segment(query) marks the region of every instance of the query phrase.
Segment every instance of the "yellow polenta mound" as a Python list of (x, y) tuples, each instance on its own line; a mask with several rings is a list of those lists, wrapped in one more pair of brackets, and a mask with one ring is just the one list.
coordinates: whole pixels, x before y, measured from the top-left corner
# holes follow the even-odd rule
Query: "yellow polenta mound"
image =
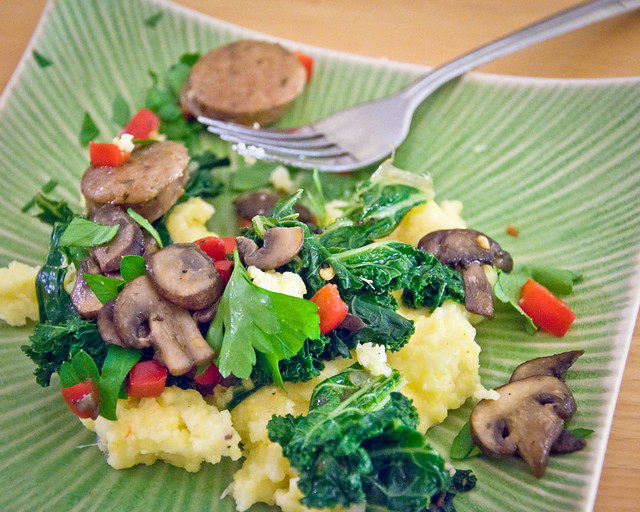
[(197, 391), (172, 387), (166, 389), (159, 398), (130, 398), (118, 401), (117, 412), (118, 421), (110, 421), (100, 417), (94, 421), (84, 420), (85, 426), (97, 432), (99, 449), (107, 453), (107, 462), (116, 469), (126, 468), (139, 464), (151, 465), (159, 459), (192, 472), (199, 471), (202, 462), (218, 463), (224, 455), (236, 461), (241, 455), (239, 444), (241, 438), (232, 426), (230, 412), (220, 411), (214, 406), (207, 403)]
[(193, 197), (182, 203), (178, 204), (172, 208), (167, 217), (166, 224), (167, 229), (174, 243), (189, 243), (204, 237), (217, 235), (206, 228), (206, 223), (214, 213), (214, 207), (209, 203), (198, 197)]
[(40, 267), (33, 267), (13, 260), (6, 268), (0, 268), (0, 319), (13, 326), (18, 326), (25, 325), (28, 319), (39, 320), (39, 313), (36, 295), (35, 281)]

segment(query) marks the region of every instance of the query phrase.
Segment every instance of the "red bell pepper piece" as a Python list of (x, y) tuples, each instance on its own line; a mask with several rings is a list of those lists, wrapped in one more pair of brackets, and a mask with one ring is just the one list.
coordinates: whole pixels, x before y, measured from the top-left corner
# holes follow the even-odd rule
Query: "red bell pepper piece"
[(300, 51), (293, 51), (294, 54), (299, 60), (304, 67), (307, 73), (307, 83), (312, 79), (314, 62), (312, 57), (305, 53)]
[(213, 262), (218, 273), (222, 278), (226, 284), (229, 280), (231, 276), (233, 269), (234, 262), (229, 260), (217, 260)]
[(195, 378), (195, 383), (201, 386), (208, 386), (213, 387), (219, 383), (223, 380), (223, 378), (217, 367), (214, 363), (211, 363), (209, 367), (200, 375)]
[(340, 297), (337, 285), (328, 283), (315, 293), (310, 300), (318, 306), (318, 314), (320, 318), (320, 322), (319, 326), (322, 334), (325, 334), (338, 326), (344, 319), (348, 312), (348, 306)]
[(121, 133), (126, 133), (133, 135), (134, 139), (149, 139), (159, 128), (160, 124), (160, 120), (157, 115), (150, 110), (145, 108), (142, 108), (135, 114), (124, 128)]
[(136, 363), (129, 373), (127, 385), (127, 392), (129, 396), (141, 398), (146, 397), (157, 397), (161, 395), (165, 388), (167, 376), (167, 368), (155, 360), (148, 360)]
[(89, 418), (96, 419), (99, 413), (100, 396), (96, 384), (90, 379), (73, 386), (62, 388), (61, 392), (64, 399), (73, 413), (80, 418)]
[(559, 337), (563, 337), (577, 316), (575, 314), (566, 303), (554, 295), (545, 287), (530, 278), (524, 284), (521, 291), (522, 297), (519, 302), (521, 308), (532, 320), (534, 324)]
[(225, 244), (222, 239), (214, 236), (209, 236), (204, 238), (196, 240), (195, 242), (209, 257), (215, 261), (218, 260), (224, 260), (226, 257), (226, 251)]
[(89, 144), (90, 158), (92, 166), (97, 167), (105, 166), (116, 167), (121, 165), (130, 157), (130, 152), (123, 151), (117, 144), (111, 143), (98, 143), (91, 141)]
[(228, 254), (233, 254), (233, 253), (236, 248), (236, 238), (234, 237), (220, 237), (225, 247), (225, 253)]

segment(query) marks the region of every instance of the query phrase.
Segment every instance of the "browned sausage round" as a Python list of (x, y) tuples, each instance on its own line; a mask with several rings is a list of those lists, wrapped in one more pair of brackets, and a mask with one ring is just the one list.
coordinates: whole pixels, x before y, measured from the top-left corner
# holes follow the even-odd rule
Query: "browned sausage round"
[(185, 113), (196, 116), (201, 115), (246, 124), (268, 124), (283, 116), (290, 104), (302, 91), (306, 82), (306, 71), (295, 55), (278, 44), (263, 41), (241, 40), (216, 48), (203, 55), (195, 64), (181, 94), (181, 105)]
[(174, 141), (161, 141), (145, 147), (135, 149), (128, 160), (123, 165), (116, 167), (88, 167), (81, 180), (81, 190), (86, 199), (87, 209), (90, 215), (101, 206), (105, 204), (115, 204), (125, 209), (130, 207), (150, 221), (157, 219), (169, 209), (183, 192), (183, 187), (188, 178), (188, 169), (189, 157), (186, 147)]

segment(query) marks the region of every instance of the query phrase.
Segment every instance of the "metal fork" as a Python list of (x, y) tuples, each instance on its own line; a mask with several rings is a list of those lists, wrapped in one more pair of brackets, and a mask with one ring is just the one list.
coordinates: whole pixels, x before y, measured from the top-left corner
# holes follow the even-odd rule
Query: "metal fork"
[(407, 137), (414, 111), (427, 97), (442, 85), (476, 67), (531, 45), (640, 7), (640, 0), (594, 0), (563, 11), (472, 51), (430, 72), (393, 96), (361, 104), (307, 125), (284, 129), (254, 128), (202, 117), (197, 118), (202, 123), (208, 125), (208, 130), (219, 135), (222, 139), (236, 143), (238, 153), (260, 159), (278, 161), (291, 166), (329, 172), (344, 172), (364, 167), (380, 161), (389, 155)]

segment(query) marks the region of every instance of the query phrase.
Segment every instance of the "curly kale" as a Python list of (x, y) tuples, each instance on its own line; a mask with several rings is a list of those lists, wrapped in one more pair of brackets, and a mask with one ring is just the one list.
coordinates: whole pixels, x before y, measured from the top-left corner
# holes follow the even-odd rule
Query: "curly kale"
[(405, 383), (396, 370), (389, 376), (373, 377), (357, 364), (316, 386), (310, 402), (310, 413), (306, 416), (274, 416), (268, 424), (269, 439), (282, 445), (284, 454), (300, 474), (299, 487), (304, 495), (301, 501), (306, 506), (322, 508), (366, 503), (367, 507), (410, 512), (420, 512), (429, 507), (432, 497), (448, 488), (450, 476), (440, 455), (431, 448), (422, 434), (417, 431), (418, 415), (410, 400), (396, 391)]

